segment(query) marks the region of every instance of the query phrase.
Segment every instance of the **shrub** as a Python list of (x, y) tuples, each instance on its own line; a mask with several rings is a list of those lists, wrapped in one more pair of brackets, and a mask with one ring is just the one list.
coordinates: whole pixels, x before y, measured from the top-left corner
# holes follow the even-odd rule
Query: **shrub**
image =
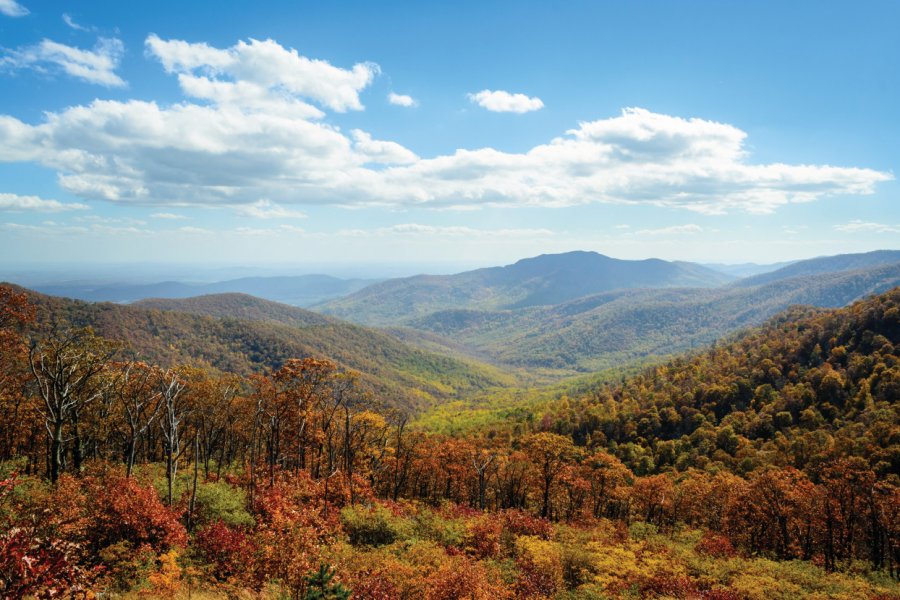
[(187, 534), (176, 512), (162, 503), (152, 484), (142, 485), (136, 479), (108, 472), (101, 476), (85, 478), (86, 495), (92, 500), (86, 506), (88, 522), (92, 525), (88, 536), (92, 546), (98, 550), (125, 540), (135, 546), (148, 545), (158, 552), (164, 552), (174, 546), (184, 546), (187, 542)]
[(446, 547), (459, 547), (463, 545), (464, 533), (463, 524), (458, 521), (443, 518), (431, 510), (423, 509), (417, 513), (412, 522), (412, 532), (415, 537), (433, 541)]
[(698, 553), (717, 558), (730, 557), (734, 557), (736, 552), (732, 544), (728, 538), (720, 534), (715, 533), (711, 531), (706, 531), (701, 539), (694, 548)]
[(226, 580), (241, 573), (246, 573), (251, 567), (250, 563), (253, 549), (251, 540), (243, 530), (230, 526), (218, 520), (198, 531), (195, 540), (195, 544), (205, 560), (213, 567), (213, 574), (217, 579)]
[(197, 506), (195, 517), (198, 524), (220, 522), (230, 526), (248, 526), (253, 525), (254, 521), (246, 508), (246, 494), (244, 490), (230, 485), (223, 481), (218, 482), (206, 482), (198, 485), (196, 498)]
[(404, 536), (402, 524), (388, 509), (380, 505), (376, 505), (369, 509), (353, 506), (344, 507), (341, 511), (341, 522), (352, 544), (356, 546), (370, 546), (375, 547), (390, 544)]
[(501, 521), (489, 515), (485, 515), (467, 523), (464, 539), (465, 550), (470, 554), (479, 559), (496, 557), (500, 551), (501, 534), (503, 525)]

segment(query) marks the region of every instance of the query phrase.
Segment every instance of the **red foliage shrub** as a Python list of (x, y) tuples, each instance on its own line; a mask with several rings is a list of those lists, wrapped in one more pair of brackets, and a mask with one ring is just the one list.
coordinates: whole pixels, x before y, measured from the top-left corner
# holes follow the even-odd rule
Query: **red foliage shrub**
[[(49, 504), (46, 511), (37, 518), (32, 518), (22, 515), (15, 517), (15, 511), (7, 512), (5, 506), (19, 482), (18, 474), (12, 473), (9, 477), (0, 481), (0, 598), (19, 598), (27, 596), (35, 596), (39, 598), (57, 597), (66, 593), (85, 589), (96, 573), (80, 567), (77, 562), (83, 550), (77, 543), (52, 537), (55, 532), (68, 532), (63, 526), (63, 520), (57, 519), (49, 527), (39, 521), (52, 520), (47, 516), (60, 517)], [(65, 512), (66, 517), (72, 516)]]
[(504, 523), (492, 515), (485, 515), (468, 523), (466, 534), (464, 539), (466, 551), (476, 558), (483, 559), (497, 556), (500, 551), (501, 532)]
[(394, 584), (390, 582), (385, 573), (381, 571), (376, 571), (372, 572), (364, 572), (358, 573), (351, 584), (353, 592), (353, 598), (363, 600), (391, 600), (400, 597), (400, 593)]
[(543, 539), (550, 539), (553, 533), (553, 527), (551, 523), (544, 519), (538, 518), (522, 510), (508, 510), (503, 512), (504, 524), (504, 529), (516, 535), (531, 535), (539, 537)]
[(76, 564), (78, 547), (62, 540), (48, 540), (35, 537), (34, 532), (24, 528), (14, 528), (0, 535), (0, 597), (9, 599), (30, 596), (41, 598), (52, 598), (86, 588), (94, 573), (87, 571)]
[(730, 557), (736, 556), (736, 552), (732, 544), (728, 538), (720, 534), (710, 531), (706, 531), (701, 539), (695, 547), (696, 552), (717, 558)]
[(195, 545), (213, 568), (213, 575), (220, 580), (226, 580), (240, 574), (248, 572), (253, 552), (253, 545), (246, 532), (241, 529), (230, 527), (218, 521), (198, 531), (195, 537)]
[(519, 559), (517, 563), (519, 575), (514, 587), (515, 598), (545, 598), (552, 597), (556, 594), (558, 585), (557, 580), (549, 573), (528, 560)]
[(152, 485), (148, 484), (143, 485), (134, 478), (108, 471), (100, 476), (84, 478), (85, 490), (91, 501), (86, 504), (87, 519), (92, 524), (87, 538), (92, 547), (100, 549), (121, 541), (127, 541), (135, 546), (150, 545), (158, 554), (173, 546), (182, 546), (187, 544), (187, 534), (176, 511), (164, 505)]

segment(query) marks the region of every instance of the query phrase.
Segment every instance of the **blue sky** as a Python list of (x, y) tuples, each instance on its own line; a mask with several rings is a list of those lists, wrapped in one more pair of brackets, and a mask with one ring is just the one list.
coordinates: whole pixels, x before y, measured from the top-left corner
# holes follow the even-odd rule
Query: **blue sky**
[(433, 265), (434, 269), (499, 264), (546, 252), (587, 249), (623, 258), (657, 257), (711, 262), (767, 262), (900, 246), (897, 165), (900, 155), (900, 4), (893, 2), (469, 2), (439, 3), (307, 2), (78, 3), (0, 0), (0, 263), (17, 267), (56, 263), (152, 263), (274, 265)]

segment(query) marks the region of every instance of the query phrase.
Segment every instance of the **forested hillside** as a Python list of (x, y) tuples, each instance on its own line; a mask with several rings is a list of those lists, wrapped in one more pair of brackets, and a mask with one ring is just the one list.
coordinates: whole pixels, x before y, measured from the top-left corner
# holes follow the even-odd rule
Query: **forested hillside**
[(755, 287), (730, 287), (714, 289), (632, 290), (604, 293), (553, 306), (504, 311), (451, 310), (434, 313), (407, 323), (410, 327), (447, 337), (498, 364), (556, 369), (568, 372), (588, 372), (619, 366), (630, 361), (667, 355), (699, 347), (745, 327), (757, 325), (790, 305), (805, 304), (821, 307), (839, 307), (870, 294), (882, 292), (900, 284), (900, 262), (884, 267), (786, 279)]
[(872, 268), (897, 264), (900, 260), (900, 251), (894, 250), (879, 250), (866, 253), (829, 256), (795, 262), (774, 271), (757, 275), (739, 280), (731, 284), (740, 287), (751, 287), (789, 278)]
[[(301, 309), (241, 295), (214, 295), (186, 300), (160, 300), (128, 306), (105, 303), (91, 303), (31, 294), (30, 299), (39, 306), (37, 326), (45, 330), (53, 326), (92, 327), (99, 335), (125, 343), (127, 351), (142, 360), (164, 366), (188, 363), (210, 366), (221, 371), (246, 375), (280, 367), (287, 359), (308, 357), (329, 358), (359, 373), (361, 380), (389, 405), (417, 409), (439, 399), (452, 398), (492, 386), (510, 384), (511, 378), (492, 367), (414, 348), (386, 333), (338, 321)], [(154, 307), (179, 309), (162, 310)]]
[(315, 598), (680, 598), (751, 599), (815, 597), (900, 598), (900, 288), (835, 311), (796, 308), (726, 344), (660, 365), (617, 383), (606, 383), (523, 410), (457, 437), (412, 426), (401, 411), (377, 413), (352, 372), (327, 359), (293, 358), (271, 372), (242, 375), (186, 363), (160, 366), (132, 360), (90, 329), (30, 327), (32, 320), (77, 323), (79, 315), (103, 310), (121, 320), (149, 314), (70, 304), (0, 287), (0, 591), (6, 598), (86, 592), (156, 597), (229, 596)]

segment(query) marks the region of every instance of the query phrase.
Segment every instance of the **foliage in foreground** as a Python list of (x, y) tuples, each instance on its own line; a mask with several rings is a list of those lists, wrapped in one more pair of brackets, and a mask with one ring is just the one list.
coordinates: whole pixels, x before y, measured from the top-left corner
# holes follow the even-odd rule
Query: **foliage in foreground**
[[(33, 476), (10, 476), (2, 481), (1, 593), (5, 598), (45, 596), (88, 590), (127, 597), (145, 597), (376, 598), (477, 599), (532, 598), (708, 598), (724, 600), (810, 597), (851, 598), (900, 598), (898, 587), (886, 574), (860, 572), (830, 573), (810, 561), (773, 561), (739, 552), (720, 532), (681, 527), (663, 536), (653, 525), (587, 518), (566, 524), (552, 522), (516, 509), (485, 513), (448, 502), (434, 507), (420, 502), (395, 502), (372, 499), (352, 506), (345, 486), (325, 493), (324, 484), (303, 474), (280, 473), (273, 485), (263, 488), (250, 508), (253, 524), (228, 525), (211, 514), (212, 520), (188, 536), (184, 524), (187, 498), (168, 509), (154, 490), (150, 468), (127, 479), (109, 465), (94, 464), (82, 477), (63, 476), (55, 486)], [(238, 498), (241, 489), (225, 483)]]
[(666, 365), (573, 402), (559, 402), (539, 419), (474, 432), (465, 439), (411, 429), (402, 413), (373, 413), (353, 374), (324, 359), (289, 359), (278, 370), (244, 378), (187, 366), (165, 369), (120, 357), (116, 345), (87, 330), (58, 330), (26, 343), (18, 328), (35, 316), (25, 297), (0, 288), (0, 401), (2, 418), (0, 488), (0, 594), (11, 598), (100, 592), (164, 597), (195, 593), (279, 597), (440, 598), (540, 598), (673, 597), (681, 598), (896, 597), (900, 542), (897, 393), (900, 379), (900, 290), (833, 313), (789, 319), (704, 355)]

